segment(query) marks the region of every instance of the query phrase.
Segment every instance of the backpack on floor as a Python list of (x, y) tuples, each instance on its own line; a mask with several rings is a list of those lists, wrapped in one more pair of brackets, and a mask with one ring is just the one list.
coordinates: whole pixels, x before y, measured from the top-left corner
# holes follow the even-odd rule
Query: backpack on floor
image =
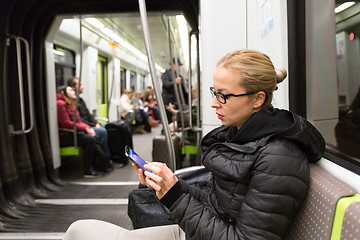
[(112, 168), (112, 164), (110, 159), (105, 152), (102, 147), (101, 143), (97, 142), (95, 142), (95, 149), (93, 157), (93, 168), (98, 171), (105, 172), (106, 172)]
[(128, 160), (126, 156), (125, 155), (125, 146), (130, 146), (128, 147), (133, 148), (133, 144), (131, 128), (130, 127), (125, 121), (120, 121), (116, 122), (112, 122), (108, 123), (105, 127), (107, 129), (108, 133), (108, 144), (110, 151), (111, 155), (111, 159), (116, 163), (120, 163), (127, 164)]

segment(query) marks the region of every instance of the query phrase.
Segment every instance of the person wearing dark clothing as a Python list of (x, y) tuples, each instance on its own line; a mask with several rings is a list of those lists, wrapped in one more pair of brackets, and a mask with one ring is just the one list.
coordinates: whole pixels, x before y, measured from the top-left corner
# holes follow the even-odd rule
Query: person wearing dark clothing
[[(164, 72), (161, 78), (163, 83), (162, 87), (163, 89), (162, 94), (164, 105), (167, 106), (171, 103), (171, 104), (175, 105), (175, 108), (179, 108), (180, 104), (177, 102), (176, 95), (174, 87), (174, 80), (172, 71), (174, 71), (175, 77), (175, 81), (178, 87), (179, 91), (179, 98), (180, 96), (180, 88), (183, 93), (185, 103), (181, 103), (183, 104), (187, 104), (188, 102), (188, 94), (186, 90), (184, 80), (182, 76), (181, 76), (179, 72), (182, 64), (178, 58), (177, 65), (175, 59), (173, 59), (172, 69), (169, 69)], [(170, 124), (172, 121), (172, 113), (168, 111), (166, 111), (168, 120)]]
[(360, 86), (358, 92), (356, 95), (349, 108), (348, 113), (351, 113), (356, 110), (360, 110)]
[[(70, 132), (74, 128), (75, 104), (75, 93), (71, 87), (67, 87), (62, 93), (57, 93), (57, 108), (58, 120), (60, 143), (60, 147), (74, 146), (74, 133)], [(105, 173), (94, 170), (93, 166), (92, 166), (95, 147), (95, 136), (96, 134), (92, 128), (88, 125), (82, 122), (79, 114), (77, 111), (76, 116), (76, 123), (77, 137), (78, 145), (84, 147), (84, 154), (83, 159), (84, 163), (84, 177), (92, 177), (101, 176)], [(66, 129), (70, 131), (64, 131), (67, 130)]]
[[(282, 68), (276, 69), (267, 55), (254, 50), (241, 50), (227, 54), (218, 62), (213, 77), (213, 87), (209, 88), (213, 98), (211, 105), (223, 125), (211, 131), (201, 141), (202, 162), (205, 168), (211, 172), (212, 177), (208, 182), (209, 188), (200, 188), (177, 178), (165, 164), (158, 162), (147, 163), (145, 167), (153, 172), (143, 172), (134, 165), (141, 183), (154, 189), (159, 200), (170, 211), (170, 218), (177, 224), (129, 231), (104, 222), (93, 223), (94, 231), (108, 230), (102, 232), (103, 239), (141, 239), (145, 236), (149, 239), (182, 239), (232, 240), (239, 239), (274, 240), (283, 239), (290, 224), (306, 195), (310, 179), (309, 163), (317, 162), (323, 155), (325, 148), (325, 141), (315, 127), (303, 118), (291, 112), (274, 108), (271, 103), (273, 94), (278, 84), (286, 78), (286, 70)], [(88, 233), (85, 229), (90, 222), (80, 221), (72, 225), (65, 236), (65, 240), (73, 239), (70, 236), (76, 236), (80, 239)]]
[[(111, 158), (111, 155), (110, 150), (108, 144), (108, 134), (106, 128), (99, 123), (90, 112), (87, 107), (85, 102), (80, 96), (79, 98), (79, 111), (81, 119), (83, 122), (89, 125), (93, 128), (96, 133), (96, 139), (100, 142), (103, 149), (108, 157)], [(83, 93), (83, 85), (84, 84), (80, 83), (80, 87), (78, 86), (79, 82), (79, 78), (73, 77), (68, 80), (67, 85), (71, 87), (72, 87), (75, 92), (79, 89), (79, 94)]]

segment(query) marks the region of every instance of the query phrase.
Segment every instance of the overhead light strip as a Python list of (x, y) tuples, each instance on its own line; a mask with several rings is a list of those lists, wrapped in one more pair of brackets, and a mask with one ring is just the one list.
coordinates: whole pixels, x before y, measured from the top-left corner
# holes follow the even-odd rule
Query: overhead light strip
[[(112, 39), (125, 48), (138, 57), (142, 60), (146, 62), (148, 61), (147, 56), (142, 53), (142, 52), (132, 45), (119, 36), (112, 30), (106, 27), (99, 21), (95, 18), (86, 18), (85, 20), (90, 24), (95, 27), (99, 29), (103, 33), (111, 39)], [(162, 67), (157, 64), (155, 64), (155, 68), (159, 71), (163, 73), (166, 71)]]
[(335, 13), (339, 13), (350, 7), (356, 3), (354, 2), (346, 2), (344, 3), (339, 6), (335, 8)]

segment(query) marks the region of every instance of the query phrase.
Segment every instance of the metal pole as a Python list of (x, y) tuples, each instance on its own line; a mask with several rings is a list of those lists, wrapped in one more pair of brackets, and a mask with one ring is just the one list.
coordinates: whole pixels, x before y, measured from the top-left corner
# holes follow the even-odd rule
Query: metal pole
[(143, 30), (145, 42), (147, 55), (148, 59), (149, 67), (155, 92), (157, 99), (160, 112), (160, 115), (169, 151), (170, 164), (169, 168), (175, 171), (176, 167), (176, 163), (174, 147), (172, 139), (170, 133), (169, 125), (166, 114), (165, 109), (164, 103), (162, 98), (155, 70), (155, 63), (153, 59), (150, 37), (147, 18), (147, 14), (146, 9), (145, 0), (139, 0), (139, 7)]
[(82, 75), (82, 66), (83, 48), (82, 29), (82, 22), (81, 15), (79, 19), (80, 31), (80, 66), (79, 79), (76, 94), (75, 104), (74, 117), (73, 115), (74, 121), (73, 127), (74, 131), (74, 147), (76, 148), (78, 147), (77, 136), (77, 128), (76, 124), (77, 120), (77, 113), (79, 101), (80, 88)]
[[(173, 56), (172, 51), (171, 30), (170, 20), (168, 16), (168, 31), (170, 60), (172, 79), (173, 77), (173, 82), (174, 90), (177, 102), (180, 115), (180, 124), (181, 134), (180, 138), (181, 142), (181, 148), (183, 149), (185, 145), (184, 142), (184, 133), (185, 125), (183, 111), (183, 104), (185, 104), (183, 95), (181, 95), (182, 93), (182, 83), (178, 84), (176, 83), (176, 79), (179, 75), (179, 73), (178, 58), (176, 54), (176, 49)], [(175, 74), (173, 66), (175, 63), (176, 71), (176, 76)], [(174, 43), (176, 47), (176, 42), (174, 39)], [(176, 33), (174, 38), (175, 40), (176, 38)], [(178, 119), (175, 120), (178, 122)], [(174, 57), (174, 62), (173, 60)]]

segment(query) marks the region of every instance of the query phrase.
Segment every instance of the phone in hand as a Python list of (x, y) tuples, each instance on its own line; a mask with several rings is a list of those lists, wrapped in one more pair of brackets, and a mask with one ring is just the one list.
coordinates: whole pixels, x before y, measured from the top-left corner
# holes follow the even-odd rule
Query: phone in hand
[(145, 164), (148, 164), (140, 157), (128, 146), (126, 146), (125, 149), (125, 154), (128, 158), (129, 160), (133, 162), (136, 166), (144, 171), (148, 171), (152, 173), (154, 173), (153, 172), (145, 168), (144, 167)]

